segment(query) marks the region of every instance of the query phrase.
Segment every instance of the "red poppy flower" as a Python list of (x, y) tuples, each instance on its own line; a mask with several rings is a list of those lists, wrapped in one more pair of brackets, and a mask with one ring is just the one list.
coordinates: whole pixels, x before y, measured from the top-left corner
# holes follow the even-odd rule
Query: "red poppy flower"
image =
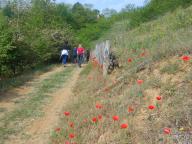
[(121, 123), (121, 128), (124, 129), (128, 127), (128, 124), (124, 124), (126, 123), (122, 124)]
[(97, 122), (97, 117), (95, 117), (93, 118), (92, 119), (93, 122)]
[(73, 139), (75, 136), (72, 132), (70, 135), (69, 133), (69, 138)]
[(69, 125), (72, 129), (74, 127), (74, 123), (72, 122), (70, 122)]
[(102, 115), (98, 115), (98, 120), (102, 120)]
[(84, 119), (83, 122), (86, 123), (87, 121), (87, 119)]
[(135, 110), (131, 107), (128, 107), (128, 112), (130, 113), (134, 111)]
[(61, 130), (61, 128), (57, 128), (56, 127), (55, 132), (60, 132)]
[(70, 144), (70, 142), (68, 141), (66, 141), (65, 144)]
[(120, 120), (119, 119), (119, 117), (117, 116), (113, 116), (113, 120), (116, 121)]
[(70, 114), (70, 112), (64, 112), (64, 113), (65, 116), (69, 116)]
[(90, 76), (87, 78), (90, 80), (92, 80), (92, 77)]
[(132, 60), (131, 58), (128, 58), (128, 61), (129, 63), (133, 61)]
[(99, 109), (103, 108), (102, 107), (102, 105), (100, 104), (96, 104), (96, 108)]
[(109, 88), (105, 88), (104, 90), (105, 92), (109, 91)]
[(141, 85), (143, 82), (143, 80), (137, 80), (138, 85)]
[(148, 106), (148, 108), (152, 110), (156, 107), (154, 105), (152, 105)]
[(157, 100), (161, 100), (162, 99), (161, 96), (157, 96), (156, 98)]
[(183, 61), (189, 61), (190, 59), (190, 57), (188, 56), (182, 56)]
[(165, 134), (170, 134), (171, 133), (171, 129), (169, 128), (164, 128), (163, 130)]
[(144, 52), (140, 54), (141, 57), (145, 56), (145, 52)]

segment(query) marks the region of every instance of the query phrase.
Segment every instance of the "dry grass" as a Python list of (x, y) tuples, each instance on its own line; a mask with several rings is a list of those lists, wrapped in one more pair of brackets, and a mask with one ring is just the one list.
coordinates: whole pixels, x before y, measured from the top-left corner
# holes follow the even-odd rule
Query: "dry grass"
[[(147, 70), (136, 73), (134, 77), (130, 76), (127, 76), (123, 79), (118, 80), (117, 73), (112, 76), (107, 77), (106, 79), (102, 77), (100, 71), (89, 71), (88, 75), (82, 75), (79, 80), (77, 87), (74, 91), (75, 95), (69, 104), (63, 111), (71, 111), (71, 115), (68, 119), (64, 116), (59, 125), (62, 129), (62, 132), (58, 133), (53, 130), (52, 137), (52, 144), (62, 143), (66, 141), (76, 142), (80, 144), (132, 144), (139, 143), (143, 144), (147, 143), (151, 144), (158, 143), (178, 143), (178, 144), (186, 142), (190, 143), (192, 140), (190, 136), (191, 124), (192, 119), (191, 96), (192, 94), (190, 89), (191, 85), (190, 76), (192, 63), (188, 62), (186, 72), (182, 72), (183, 63), (180, 61), (178, 70), (175, 75), (170, 74), (170, 79), (179, 79), (178, 83), (171, 81), (161, 81), (160, 77), (165, 74), (159, 72), (159, 77), (156, 77), (155, 72), (158, 66), (160, 71), (164, 66), (161, 62), (155, 63), (150, 72)], [(168, 127), (173, 131), (170, 135), (163, 134), (163, 128)], [(96, 123), (92, 122), (92, 117), (98, 117), (98, 115), (102, 115), (102, 120), (100, 120)], [(126, 129), (120, 129), (120, 123), (128, 123), (129, 127)], [(140, 87), (136, 82), (140, 77), (144, 82)], [(115, 114), (119, 116), (119, 121), (114, 122), (112, 118)], [(70, 133), (75, 133), (75, 138), (71, 141), (68, 136)], [(152, 104), (156, 106), (155, 110), (149, 110), (148, 106)], [(102, 109), (96, 109), (95, 105), (98, 103), (102, 105)], [(155, 97), (159, 95), (162, 97), (162, 101), (157, 101)], [(128, 107), (134, 108), (133, 112), (128, 112)], [(70, 122), (74, 122), (74, 128), (69, 127)], [(175, 57), (173, 61), (177, 61), (180, 57)], [(181, 72), (183, 76), (182, 79), (179, 77)], [(149, 76), (144, 76), (146, 72)], [(117, 82), (113, 83), (114, 78)], [(186, 78), (189, 81), (185, 82)]]
[[(118, 28), (114, 29), (110, 35), (113, 47), (119, 57), (120, 62), (123, 68), (109, 76), (103, 78), (101, 73), (94, 68), (85, 75), (81, 76), (75, 90), (74, 98), (64, 110), (73, 113), (69, 118), (63, 117), (59, 126), (62, 128), (62, 132), (52, 132), (52, 143), (56, 144), (68, 141), (75, 142), (79, 144), (167, 144), (192, 144), (192, 105), (191, 107), (192, 100), (191, 96), (192, 78), (191, 73), (192, 61), (184, 62), (179, 57), (184, 54), (189, 55), (188, 50), (182, 48), (187, 47), (190, 51), (192, 47), (190, 24), (191, 20), (186, 19), (185, 24), (181, 24), (177, 17), (182, 13), (186, 15), (186, 18), (190, 17), (188, 12), (192, 11), (192, 7), (186, 10), (180, 10), (170, 15), (164, 17), (156, 21), (145, 24), (138, 28), (128, 32), (124, 32), (127, 26), (122, 24), (120, 29), (116, 24)], [(102, 119), (95, 123), (91, 122), (93, 117), (97, 117), (102, 114)], [(128, 123), (128, 129), (121, 129), (119, 125), (123, 123)], [(171, 128), (170, 135), (163, 132), (164, 128)], [(119, 121), (114, 122), (112, 118), (115, 114), (119, 116)], [(68, 138), (69, 133), (75, 133), (75, 138), (71, 140)], [(74, 128), (69, 128), (68, 123), (70, 121), (74, 122)], [(142, 65), (145, 61), (144, 69), (138, 71), (138, 66)], [(95, 106), (98, 103), (102, 104), (102, 109), (96, 109)], [(152, 110), (148, 109), (148, 105), (154, 105), (156, 109)], [(142, 85), (137, 84), (138, 78), (144, 81)], [(126, 62), (129, 57), (134, 60), (130, 63)], [(159, 95), (163, 98), (159, 101), (155, 98)], [(132, 112), (128, 111), (132, 108)], [(187, 21), (189, 25), (186, 25)]]

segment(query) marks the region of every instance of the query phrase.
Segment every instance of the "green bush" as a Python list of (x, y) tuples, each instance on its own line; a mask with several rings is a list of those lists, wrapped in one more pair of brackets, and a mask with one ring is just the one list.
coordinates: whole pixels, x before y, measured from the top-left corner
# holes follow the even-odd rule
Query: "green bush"
[[(103, 17), (97, 20), (97, 16), (99, 13), (99, 11), (85, 5), (78, 3), (74, 4), (73, 6), (65, 4), (57, 4), (51, 1), (37, 0), (31, 1), (30, 8), (26, 8), (26, 5), (22, 5), (23, 0), (18, 1), (12, 1), (4, 8), (1, 10), (0, 8), (0, 77), (2, 78), (11, 77), (20, 74), (26, 70), (40, 64), (49, 64), (54, 62), (59, 61), (60, 51), (64, 43), (64, 41), (68, 41), (70, 46), (77, 46), (80, 42), (87, 48), (91, 48), (91, 41), (98, 39), (109, 27), (110, 23)], [(18, 9), (18, 4), (19, 6), (19, 12)]]

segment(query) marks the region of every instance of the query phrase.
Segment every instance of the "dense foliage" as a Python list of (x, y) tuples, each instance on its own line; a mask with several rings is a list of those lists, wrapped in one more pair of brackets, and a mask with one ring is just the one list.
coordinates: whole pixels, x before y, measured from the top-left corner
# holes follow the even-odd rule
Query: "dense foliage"
[(115, 22), (124, 19), (128, 19), (128, 23), (127, 28), (132, 28), (138, 26), (143, 23), (154, 19), (166, 13), (174, 10), (179, 7), (188, 7), (192, 2), (192, 0), (147, 0), (144, 7), (136, 7), (133, 5), (128, 5), (119, 13), (117, 13), (112, 10), (105, 10), (106, 16), (101, 15), (99, 11), (92, 8), (92, 6), (88, 4), (84, 5), (77, 3), (73, 5), (69, 5), (61, 3), (55, 3), (55, 0), (13, 0), (5, 7), (0, 9), (0, 79), (20, 74), (26, 70), (34, 67), (39, 64), (50, 63), (58, 61), (61, 46), (63, 45), (64, 41), (68, 41), (71, 48), (78, 45), (78, 43), (82, 43), (84, 47), (91, 48), (91, 42), (96, 40)]
[(39, 64), (48, 63), (58, 61), (60, 53), (60, 50), (65, 41), (68, 41), (71, 48), (78, 45), (78, 43), (82, 43), (86, 48), (90, 48), (90, 42), (97, 39), (103, 32), (103, 31), (108, 29), (109, 25), (109, 21), (103, 17), (98, 17), (100, 12), (88, 5), (84, 5), (77, 3), (73, 5), (69, 5), (61, 3), (57, 4), (55, 1), (47, 0), (32, 0), (30, 1), (22, 0), (10, 2), (6, 7), (0, 9), (0, 79), (4, 78), (17, 75), (28, 69), (32, 68)]

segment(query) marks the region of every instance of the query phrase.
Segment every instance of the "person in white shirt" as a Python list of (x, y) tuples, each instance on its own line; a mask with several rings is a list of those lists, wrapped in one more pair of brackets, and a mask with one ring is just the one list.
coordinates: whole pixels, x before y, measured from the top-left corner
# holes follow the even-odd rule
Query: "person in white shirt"
[(62, 62), (65, 68), (67, 62), (68, 54), (69, 56), (68, 50), (64, 49), (61, 51), (61, 56)]

